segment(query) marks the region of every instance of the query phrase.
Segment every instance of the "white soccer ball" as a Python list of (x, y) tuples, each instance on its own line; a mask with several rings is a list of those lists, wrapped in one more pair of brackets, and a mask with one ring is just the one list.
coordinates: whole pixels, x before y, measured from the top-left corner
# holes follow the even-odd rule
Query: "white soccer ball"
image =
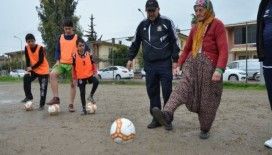
[(125, 118), (120, 118), (116, 120), (115, 120), (112, 125), (110, 131), (111, 138), (112, 138), (115, 143), (119, 144), (126, 143), (132, 141), (135, 137), (135, 135), (136, 133), (134, 124), (129, 120)]
[(59, 104), (52, 104), (54, 105), (50, 105), (48, 108), (48, 113), (51, 115), (56, 115), (60, 112), (60, 108)]
[(24, 105), (24, 109), (27, 111), (32, 111), (33, 109), (33, 102), (31, 101), (27, 101)]
[(86, 111), (90, 114), (94, 114), (96, 112), (97, 108), (96, 104), (94, 104), (91, 102), (89, 103), (88, 103), (86, 107)]

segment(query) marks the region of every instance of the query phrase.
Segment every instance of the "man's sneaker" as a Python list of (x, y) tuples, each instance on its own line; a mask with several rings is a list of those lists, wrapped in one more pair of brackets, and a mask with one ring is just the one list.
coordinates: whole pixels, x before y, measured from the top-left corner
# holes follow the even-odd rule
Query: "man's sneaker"
[(20, 102), (25, 103), (32, 100), (33, 99), (24, 98), (26, 99), (24, 99)]
[(90, 96), (86, 99), (89, 101), (93, 103), (95, 103), (95, 100), (94, 100), (92, 95), (88, 95)]
[(162, 125), (164, 126), (166, 130), (172, 130), (173, 128), (172, 124), (173, 116), (172, 114), (168, 114), (167, 112), (162, 112), (159, 108), (155, 107), (152, 110), (153, 117)]
[(205, 131), (201, 131), (199, 135), (199, 138), (204, 140), (209, 138), (210, 135), (209, 132)]
[(44, 106), (40, 106), (38, 109), (38, 111), (43, 111), (44, 110)]
[(74, 105), (73, 104), (69, 104), (69, 108), (68, 106), (69, 112), (75, 112)]
[(272, 138), (268, 140), (264, 143), (265, 146), (271, 149), (272, 147)]
[(153, 119), (151, 123), (146, 127), (149, 129), (153, 129), (159, 127), (163, 126), (162, 125), (154, 119)]
[(60, 104), (60, 100), (59, 97), (52, 97), (54, 98), (50, 100), (47, 104), (48, 105)]

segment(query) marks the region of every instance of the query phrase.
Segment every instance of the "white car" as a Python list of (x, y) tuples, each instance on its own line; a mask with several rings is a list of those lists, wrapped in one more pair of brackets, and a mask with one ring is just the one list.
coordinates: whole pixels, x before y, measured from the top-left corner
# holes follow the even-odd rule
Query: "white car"
[(239, 82), (244, 82), (246, 79), (246, 72), (242, 70), (236, 69), (230, 69), (227, 67), (223, 75), (223, 81)]
[(141, 69), (141, 77), (144, 78), (145, 78), (146, 74), (145, 70), (143, 69)]
[(118, 79), (116, 80), (125, 79), (129, 79), (134, 78), (134, 74), (133, 70), (130, 70), (130, 71), (126, 68), (122, 66), (111, 66), (106, 68), (98, 70), (98, 75), (99, 79)]
[(12, 70), (10, 73), (10, 76), (15, 77), (19, 77), (20, 78), (24, 77), (24, 76), (26, 72), (25, 70), (21, 69), (14, 69), (16, 70)]
[[(247, 60), (238, 60), (234, 61), (227, 65), (231, 69), (235, 69), (242, 70), (246, 72), (247, 69), (247, 74), (249, 79), (251, 79), (258, 80), (259, 76), (258, 78), (258, 73), (260, 73), (260, 63), (258, 59), (249, 59), (246, 61)], [(247, 61), (247, 65), (246, 64)]]

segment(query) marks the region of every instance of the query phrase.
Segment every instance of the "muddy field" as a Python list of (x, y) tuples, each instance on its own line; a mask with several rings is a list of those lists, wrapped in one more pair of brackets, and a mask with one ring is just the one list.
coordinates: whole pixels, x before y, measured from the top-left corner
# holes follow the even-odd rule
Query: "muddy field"
[[(198, 138), (199, 128), (199, 122), (196, 114), (188, 112), (185, 106), (180, 107), (175, 114), (174, 126), (174, 130), (169, 132), (161, 128), (150, 130), (145, 128), (151, 119), (148, 108), (148, 99), (144, 85), (135, 86), (117, 85), (100, 85), (95, 98), (97, 100), (98, 110), (95, 115), (81, 116), (81, 105), (78, 93), (76, 100), (76, 107), (77, 111), (74, 113), (69, 113), (67, 109), (69, 96), (69, 85), (60, 85), (61, 105), (61, 113), (57, 116), (49, 116), (46, 110), (39, 112), (35, 110), (31, 112), (25, 112), (22, 108), (24, 105), (18, 102), (24, 98), (22, 87), (22, 83), (0, 83), (0, 155), (18, 154), (33, 155), (42, 154), (46, 155), (53, 154), (63, 154), (68, 155), (83, 154), (141, 154), (145, 155), (154, 154), (205, 154), (210, 155), (227, 154), (231, 155), (238, 154), (248, 155), (267, 154), (272, 154), (272, 151), (263, 146), (264, 141), (272, 136), (272, 114), (268, 104), (267, 95), (265, 91), (243, 90), (235, 90), (225, 89), (223, 95), (221, 104), (211, 132), (211, 137), (207, 140), (201, 140)], [(131, 143), (122, 145), (115, 144), (111, 139), (109, 133), (111, 124), (117, 117), (124, 117), (130, 119), (136, 127), (136, 139)], [(33, 86), (34, 101), (37, 105), (39, 98), (39, 88), (37, 82)], [(51, 90), (49, 87), (48, 91), (47, 100), (52, 98)], [(88, 86), (88, 93), (90, 90), (90, 86)]]

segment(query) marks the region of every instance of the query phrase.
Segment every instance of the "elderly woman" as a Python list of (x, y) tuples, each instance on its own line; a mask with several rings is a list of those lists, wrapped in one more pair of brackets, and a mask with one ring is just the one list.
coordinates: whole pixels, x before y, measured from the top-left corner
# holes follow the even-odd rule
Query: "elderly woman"
[[(263, 71), (269, 100), (271, 108), (272, 110), (272, 0), (262, 0), (260, 4), (257, 19), (257, 40), (256, 38), (257, 46), (257, 50), (258, 56), (260, 61), (263, 62)], [(265, 142), (265, 146), (272, 148), (272, 137), (271, 139)]]
[(164, 125), (166, 130), (172, 130), (172, 124), (174, 112), (180, 105), (185, 104), (189, 111), (197, 113), (199, 118), (201, 132), (199, 136), (201, 139), (205, 139), (209, 138), (209, 132), (216, 115), (216, 113), (220, 103), (223, 87), (222, 76), (226, 66), (228, 58), (228, 46), (225, 28), (223, 23), (215, 17), (212, 4), (209, 0), (197, 0), (194, 8), (197, 20), (195, 25), (191, 31), (184, 50), (178, 61), (179, 65), (182, 66), (183, 75), (180, 82), (172, 93), (168, 102), (162, 111), (157, 108), (153, 108), (152, 111), (155, 118), (160, 124)]

